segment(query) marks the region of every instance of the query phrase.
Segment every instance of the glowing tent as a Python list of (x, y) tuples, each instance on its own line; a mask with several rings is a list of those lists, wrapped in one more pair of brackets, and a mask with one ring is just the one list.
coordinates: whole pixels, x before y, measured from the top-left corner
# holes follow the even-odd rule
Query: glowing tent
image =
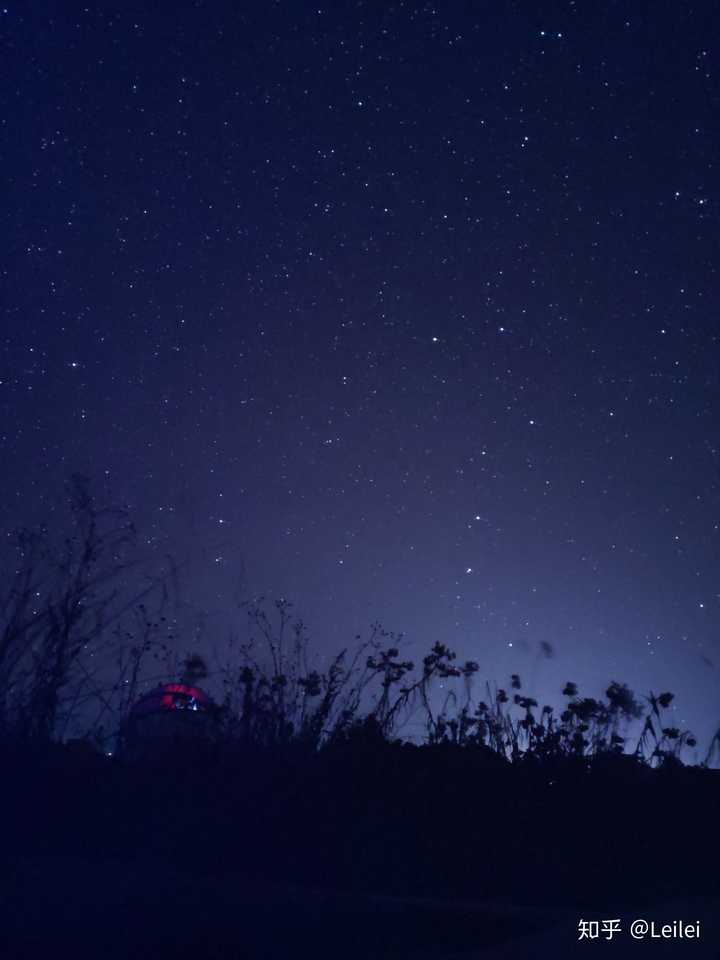
[(142, 756), (173, 743), (181, 744), (209, 736), (215, 715), (213, 701), (204, 691), (193, 685), (175, 682), (160, 685), (138, 699), (131, 709), (121, 731), (120, 753), (125, 756)]

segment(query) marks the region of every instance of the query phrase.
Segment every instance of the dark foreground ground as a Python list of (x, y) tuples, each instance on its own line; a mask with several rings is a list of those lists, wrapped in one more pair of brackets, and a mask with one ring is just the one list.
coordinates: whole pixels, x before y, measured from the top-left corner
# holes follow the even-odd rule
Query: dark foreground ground
[[(57, 748), (34, 755), (9, 751), (3, 758), (3, 869), (0, 875), (0, 960), (41, 957), (164, 958), (199, 957), (210, 960), (270, 958), (371, 960), (564, 958), (601, 952), (606, 957), (720, 957), (720, 777), (714, 770), (680, 769), (671, 774), (620, 764), (589, 772), (576, 766), (518, 770), (463, 751), (389, 747), (308, 759), (296, 756), (162, 756), (140, 767)], [(630, 921), (701, 922), (701, 939), (635, 941), (629, 936)], [(621, 920), (621, 931), (608, 940), (578, 941), (579, 920)]]
[[(589, 949), (614, 958), (657, 957), (720, 958), (720, 898), (697, 897), (637, 906), (618, 901), (614, 909), (586, 910), (495, 901), (481, 902), (346, 894), (305, 888), (258, 885), (236, 873), (199, 877), (191, 871), (168, 870), (166, 863), (147, 861), (94, 862), (68, 857), (15, 858), (7, 864), (2, 893), (1, 957), (13, 960), (56, 957), (151, 958), (204, 958), (210, 960), (254, 960), (262, 958), (406, 960), (521, 960), (586, 956)], [(700, 940), (655, 939), (639, 942), (629, 935), (632, 919), (655, 920), (659, 925), (677, 920), (700, 922)], [(608, 940), (578, 941), (578, 921), (582, 919), (621, 919), (621, 931)]]
[(351, 895), (309, 889), (260, 886), (235, 873), (211, 877), (178, 871), (169, 872), (164, 864), (139, 861), (135, 863), (91, 863), (74, 859), (17, 859), (11, 866), (13, 891), (7, 891), (2, 936), (2, 957), (100, 956), (105, 957), (146, 957), (262, 958), (359, 958), (436, 957), (503, 942), (515, 934), (541, 931), (547, 924), (547, 918), (521, 915), (495, 907)]

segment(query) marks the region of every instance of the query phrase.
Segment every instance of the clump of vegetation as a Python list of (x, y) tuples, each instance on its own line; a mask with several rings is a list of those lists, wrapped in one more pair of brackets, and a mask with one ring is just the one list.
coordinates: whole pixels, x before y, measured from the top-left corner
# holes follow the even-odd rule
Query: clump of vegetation
[(697, 747), (697, 741), (689, 731), (682, 732), (668, 725), (662, 713), (669, 707), (674, 697), (672, 693), (663, 693), (656, 697), (652, 692), (645, 698), (646, 708), (626, 685), (613, 681), (606, 690), (604, 701), (580, 696), (576, 683), (568, 682), (561, 693), (568, 700), (559, 717), (551, 705), (540, 706), (535, 698), (517, 692), (523, 688), (518, 674), (512, 674), (510, 684), (512, 699), (502, 687), (493, 693), (487, 684), (488, 699), (480, 702), (473, 708), (469, 692), (463, 706), (450, 716), (445, 710), (433, 723), (429, 735), (430, 742), (446, 741), (463, 745), (482, 743), (514, 762), (549, 761), (570, 757), (593, 758), (626, 754), (629, 737), (628, 728), (634, 721), (645, 720), (631, 757), (653, 764), (667, 763), (680, 760), (683, 749)]
[(97, 507), (84, 477), (74, 476), (67, 490), (71, 530), (59, 546), (52, 544), (46, 525), (32, 531), (24, 528), (14, 532), (14, 566), (2, 604), (2, 621), (0, 625), (0, 737), (22, 740), (64, 739), (74, 718), (87, 704), (102, 708), (96, 678), (126, 638), (111, 632), (126, 612), (155, 590), (156, 582), (130, 595), (123, 580), (131, 570), (135, 530), (125, 510)]

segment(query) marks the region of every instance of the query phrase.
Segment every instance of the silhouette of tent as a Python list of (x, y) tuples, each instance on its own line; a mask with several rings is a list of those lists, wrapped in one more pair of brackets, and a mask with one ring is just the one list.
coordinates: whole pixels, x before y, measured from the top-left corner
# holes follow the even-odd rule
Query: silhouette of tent
[(130, 713), (130, 718), (137, 718), (160, 712), (183, 710), (195, 712), (209, 711), (212, 703), (208, 695), (198, 687), (182, 683), (166, 683), (158, 686), (140, 698), (133, 706)]
[(215, 716), (213, 701), (201, 688), (178, 682), (161, 684), (138, 699), (132, 707), (122, 727), (120, 753), (126, 756), (142, 756), (170, 743), (182, 743), (209, 736)]

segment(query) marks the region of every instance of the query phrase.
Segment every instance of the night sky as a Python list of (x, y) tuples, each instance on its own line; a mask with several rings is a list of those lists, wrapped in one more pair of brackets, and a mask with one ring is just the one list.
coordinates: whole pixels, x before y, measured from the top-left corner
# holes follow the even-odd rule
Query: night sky
[(480, 677), (503, 685), (517, 671), (535, 697), (556, 699), (566, 679), (596, 697), (615, 679), (643, 693), (675, 692), (674, 722), (694, 730), (704, 751), (720, 719), (720, 439), (720, 325), (718, 311), (719, 15), (713, 2), (365, 3), (39, 3), (2, 8), (3, 294), (0, 369), (1, 528), (61, 515), (65, 482), (74, 471), (89, 474), (97, 492), (128, 503), (148, 550), (181, 563), (187, 616), (180, 645), (208, 651), (240, 621), (236, 598), (260, 593), (290, 598), (324, 655), (348, 645), (375, 620), (404, 634), (416, 660), (437, 639), (480, 663)]

